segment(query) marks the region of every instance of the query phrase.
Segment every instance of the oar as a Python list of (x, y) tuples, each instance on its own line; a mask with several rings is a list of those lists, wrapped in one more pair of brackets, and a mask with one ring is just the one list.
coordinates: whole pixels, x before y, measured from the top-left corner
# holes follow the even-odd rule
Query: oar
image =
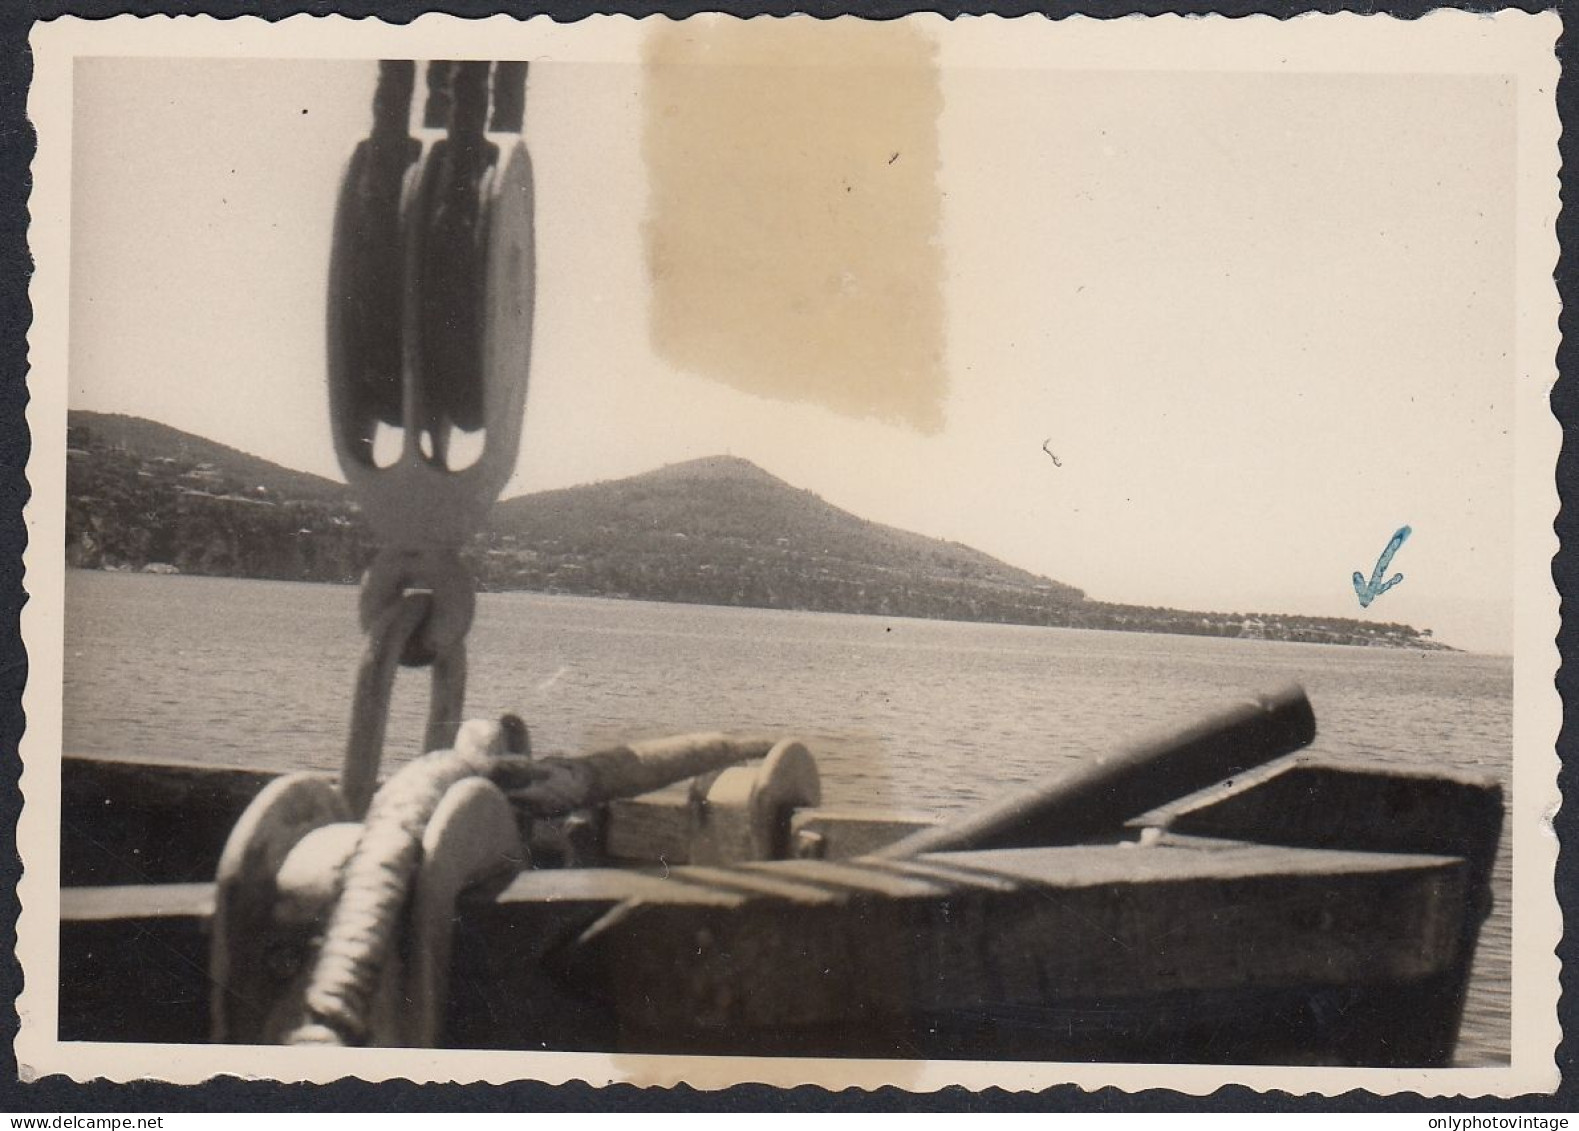
[(913, 833), (873, 855), (886, 858), (904, 858), (924, 853), (1075, 844), (1113, 834), (1132, 818), (1309, 745), (1317, 732), (1313, 711), (1302, 687), (1290, 686), (1237, 705), (1181, 730), (1131, 744), (1087, 763), (1052, 781), (1039, 783), (960, 818)]

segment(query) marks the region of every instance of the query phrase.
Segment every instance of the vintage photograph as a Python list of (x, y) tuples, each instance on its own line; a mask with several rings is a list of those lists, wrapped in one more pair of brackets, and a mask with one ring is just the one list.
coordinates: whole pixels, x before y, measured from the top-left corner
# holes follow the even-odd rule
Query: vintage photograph
[(59, 23), (41, 28), (35, 304), (29, 726), (25, 747), (23, 1066), (184, 1080), (227, 1069), (274, 1077), (840, 1082), (859, 1070), (896, 1084), (1108, 1082), (1482, 1092), (1555, 1086), (1555, 807), (1554, 369), (1555, 15), (1295, 21), (583, 21)]

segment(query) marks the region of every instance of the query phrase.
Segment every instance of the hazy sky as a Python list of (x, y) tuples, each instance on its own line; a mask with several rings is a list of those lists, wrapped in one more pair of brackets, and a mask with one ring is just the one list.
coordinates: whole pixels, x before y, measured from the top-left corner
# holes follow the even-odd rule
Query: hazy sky
[[(965, 543), (1108, 600), (1227, 611), (1281, 611), (1411, 622), (1463, 647), (1511, 650), (1514, 359), (1514, 113), (1512, 84), (1498, 76), (1182, 73), (951, 68), (944, 54), (936, 135), (943, 310), (941, 425), (928, 430), (749, 392), (750, 373), (728, 380), (675, 368), (653, 347), (644, 224), (650, 207), (641, 67), (543, 62), (532, 69), (526, 130), (536, 169), (539, 271), (536, 338), (520, 464), (506, 495), (624, 475), (727, 450), (865, 517)], [(295, 467), (338, 478), (325, 412), (323, 310), (331, 214), (341, 167), (368, 123), (373, 63), (94, 59), (78, 62), (73, 149), (70, 405), (147, 416)], [(1415, 533), (1393, 563), (1408, 579), (1362, 611), (1350, 584), (1405, 522)], [(779, 210), (745, 194), (742, 214), (771, 228)]]

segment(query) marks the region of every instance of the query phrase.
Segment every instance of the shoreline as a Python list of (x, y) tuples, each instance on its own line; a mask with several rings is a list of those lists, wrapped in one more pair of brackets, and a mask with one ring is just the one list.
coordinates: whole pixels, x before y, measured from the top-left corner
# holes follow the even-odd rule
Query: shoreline
[[(508, 588), (479, 585), (478, 594), (525, 594), (538, 597), (563, 597), (659, 605), (849, 616), (941, 623), (997, 625), (1007, 627), (1063, 629), (1073, 631), (1202, 638), (1384, 650), (1392, 652), (1441, 653), (1496, 657), (1498, 653), (1481, 653), (1419, 638), (1349, 635), (1347, 639), (1312, 639), (1264, 634), (1266, 626), (1280, 617), (1296, 617), (1302, 614), (1252, 614), (1247, 620), (1261, 621), (1261, 635), (1201, 631), (1191, 632), (1162, 627), (1047, 623), (1038, 621), (925, 616), (913, 613), (701, 601), (682, 599), (665, 599), (617, 593), (587, 592), (565, 589)], [(356, 587), (360, 580), (330, 580), (314, 578), (281, 578), (188, 572), (169, 567), (163, 569), (149, 568), (164, 563), (151, 563), (143, 568), (66, 565), (66, 573), (131, 575)], [(1207, 614), (1184, 610), (1161, 609), (1164, 615), (1205, 618), (1227, 614)], [(1099, 602), (1085, 602), (1085, 606), (1095, 610), (1135, 608)]]

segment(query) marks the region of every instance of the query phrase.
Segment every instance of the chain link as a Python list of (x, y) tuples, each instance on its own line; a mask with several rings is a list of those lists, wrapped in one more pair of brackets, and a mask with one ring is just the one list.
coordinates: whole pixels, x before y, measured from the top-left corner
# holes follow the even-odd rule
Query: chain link
[[(365, 815), (377, 783), (395, 677), (399, 666), (431, 666), (429, 709), (423, 744), (424, 752), (451, 747), (463, 714), (466, 674), (465, 626), (469, 624), (473, 593), (467, 588), (463, 594), (468, 610), (461, 616), (443, 614), (445, 600), (436, 592), (398, 592), (374, 614), (366, 630), (367, 642), (358, 670), (351, 719), (340, 779), (340, 789), (351, 818), (359, 820)], [(459, 632), (434, 632), (434, 625), (461, 624)]]
[(378, 553), (364, 574), (359, 602), (359, 618), (364, 632), (371, 633), (390, 605), (410, 590), (425, 590), (433, 596), (431, 613), (412, 637), (410, 649), (402, 654), (404, 666), (426, 666), (436, 654), (464, 639), (472, 623), (475, 609), (475, 581), (456, 550), (428, 548), (424, 549), (386, 549)]

